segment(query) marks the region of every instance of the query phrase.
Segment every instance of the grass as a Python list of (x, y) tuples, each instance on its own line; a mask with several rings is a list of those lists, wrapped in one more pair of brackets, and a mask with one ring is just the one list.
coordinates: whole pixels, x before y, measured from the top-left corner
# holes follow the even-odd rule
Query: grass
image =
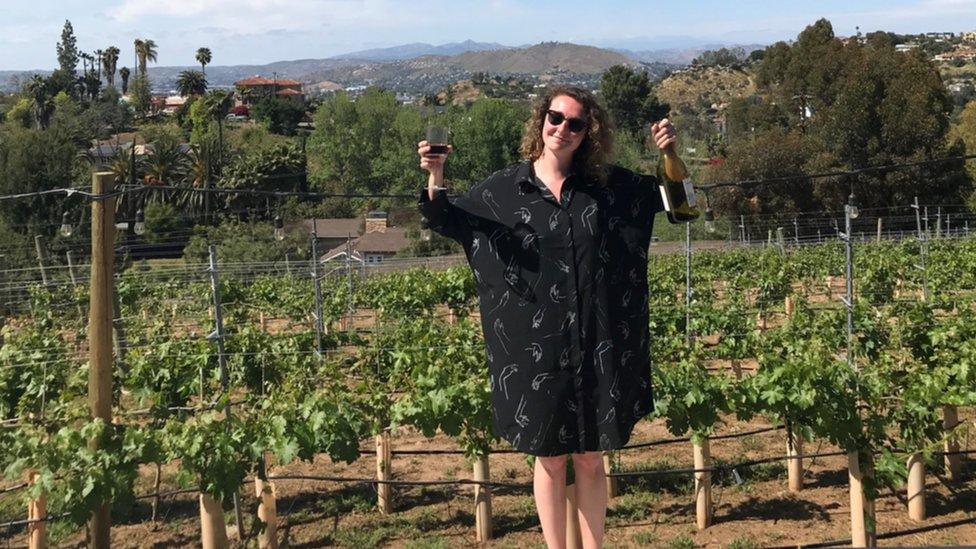
[(682, 535), (668, 541), (664, 546), (670, 549), (696, 549), (697, 546), (692, 538), (686, 535)]
[(650, 492), (639, 492), (635, 493), (625, 494), (613, 499), (607, 514), (608, 522), (613, 523), (624, 524), (645, 519), (651, 515), (655, 504), (661, 500), (658, 494)]
[[(620, 495), (642, 492), (665, 492), (682, 495), (689, 495), (693, 493), (694, 485), (693, 476), (685, 474), (664, 474), (640, 477), (619, 477)], [(633, 472), (640, 471), (649, 472), (664, 471), (684, 467), (666, 458), (660, 460), (645, 462), (639, 462), (631, 466), (624, 466), (620, 468), (620, 472)]]
[(632, 538), (633, 542), (639, 546), (650, 546), (656, 543), (657, 539), (653, 532), (644, 531), (635, 533)]
[(727, 549), (759, 549), (760, 545), (755, 541), (751, 538), (746, 536), (747, 537), (738, 537), (734, 539), (727, 545)]

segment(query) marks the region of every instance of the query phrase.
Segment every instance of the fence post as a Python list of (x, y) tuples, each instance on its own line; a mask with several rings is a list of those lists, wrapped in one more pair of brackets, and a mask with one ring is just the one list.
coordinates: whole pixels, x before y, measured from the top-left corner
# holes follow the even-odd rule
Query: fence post
[(316, 352), (320, 360), (323, 358), (323, 307), (321, 281), (318, 268), (319, 264), (319, 258), (317, 244), (317, 232), (315, 229), (315, 222), (313, 219), (313, 233), (311, 237), (311, 275), (314, 287), (315, 303), (314, 317), (315, 321), (316, 339)]
[(617, 477), (611, 476), (613, 469), (613, 461), (614, 451), (605, 451), (603, 454), (603, 462), (606, 478), (607, 495), (608, 499), (615, 498), (618, 494), (618, 482)]
[[(95, 197), (92, 202), (92, 216), (91, 239), (92, 251), (90, 288), (89, 339), (89, 404), (93, 419), (100, 418), (107, 424), (112, 423), (112, 377), (113, 365), (112, 340), (114, 275), (115, 209), (116, 197), (103, 197), (113, 193), (115, 184), (115, 175), (110, 172), (93, 173), (92, 192)], [(110, 547), (111, 509), (110, 503), (104, 502), (93, 512), (89, 527), (91, 547)], [(93, 446), (97, 446), (97, 441), (90, 441)]]
[[(958, 441), (953, 436), (945, 442), (945, 450), (946, 454), (944, 458), (946, 476), (952, 480), (960, 480), (962, 469), (961, 455), (955, 452), (960, 452), (960, 446)], [(953, 405), (947, 405), (942, 407), (943, 417), (943, 427), (946, 432), (950, 431), (956, 428), (959, 424), (957, 407)]]
[[(69, 276), (71, 283), (73, 287), (78, 285), (77, 275), (76, 274), (74, 265), (72, 252), (69, 249), (66, 253), (66, 258)], [(82, 323), (86, 322), (83, 306), (79, 302), (77, 306), (78, 313)]]
[(347, 282), (347, 315), (346, 330), (349, 332), (355, 332), (353, 313), (353, 287), (351, 265), (351, 234), (347, 234), (346, 251), (345, 258)]
[[(229, 392), (229, 378), (227, 368), (224, 331), (221, 300), (217, 248), (215, 244), (209, 244), (209, 268), (213, 301), (213, 316), (215, 324), (215, 329), (207, 338), (216, 341), (218, 350), (218, 360), (222, 395), (226, 397)], [(243, 519), (240, 507), (239, 496), (235, 491), (233, 499), (238, 536), (242, 537), (244, 532), (243, 527)], [(224, 408), (225, 419), (230, 420), (232, 412), (228, 398)], [(211, 498), (206, 493), (201, 496)], [(205, 502), (201, 498), (201, 507)]]
[(877, 231), (876, 242), (880, 243), (882, 239), (882, 230), (883, 222), (881, 217), (879, 216), (877, 220)]
[(788, 429), (787, 432), (788, 480), (789, 490), (792, 492), (800, 492), (803, 488), (803, 477), (804, 473), (803, 458), (803, 439), (802, 435), (792, 429)]
[[(574, 482), (566, 485), (566, 549), (581, 549), (583, 548), (577, 501), (578, 500)], [(567, 467), (571, 466), (572, 458), (567, 456)]]
[(41, 235), (36, 235), (34, 236), (36, 254), (43, 285), (47, 286), (49, 282), (45, 264), (46, 254), (44, 246), (44, 237)]
[(277, 536), (276, 488), (272, 481), (256, 478), (255, 482), (256, 496), (259, 500), (259, 505), (257, 514), (260, 521), (264, 523), (264, 527), (258, 538), (258, 545), (260, 549), (277, 549), (278, 545)]
[(699, 530), (707, 528), (712, 523), (713, 510), (711, 494), (711, 472), (703, 470), (709, 468), (711, 464), (709, 440), (706, 436), (699, 441), (693, 443), (694, 457), (694, 467), (696, 471), (694, 474), (696, 502), (696, 523)]
[(201, 523), (201, 544), (204, 549), (227, 549), (229, 546), (223, 510), (220, 504), (210, 495), (206, 493), (199, 493), (199, 500)]
[[(36, 499), (30, 499), (28, 503), (28, 523), (27, 528), (29, 549), (44, 549), (46, 545), (46, 494), (42, 491)], [(35, 485), (39, 474), (32, 470), (27, 472), (27, 479), (28, 485)]]
[(869, 463), (862, 469), (859, 460), (859, 452), (851, 450), (848, 454), (850, 493), (852, 547), (875, 547), (875, 525), (874, 501), (868, 498), (864, 491), (864, 479), (871, 476), (871, 468)]
[(918, 521), (924, 521), (926, 517), (925, 490), (925, 466), (923, 454), (915, 453), (909, 456), (907, 463), (908, 474), (907, 487), (908, 513), (911, 520)]
[[(491, 497), (491, 490), (489, 486), (479, 484), (475, 484), (474, 494), (475, 498), (476, 520), (476, 541), (480, 543), (485, 543), (492, 538), (492, 520)], [(486, 482), (490, 481), (489, 459), (488, 455), (479, 455), (475, 460), (473, 464), (473, 479), (477, 482)]]
[[(391, 476), (391, 446), (390, 433), (387, 429), (375, 436), (376, 446), (376, 466), (377, 480), (382, 481), (389, 481)], [(379, 511), (384, 514), (388, 514), (392, 511), (391, 492), (391, 486), (384, 482), (377, 483), (378, 505)]]

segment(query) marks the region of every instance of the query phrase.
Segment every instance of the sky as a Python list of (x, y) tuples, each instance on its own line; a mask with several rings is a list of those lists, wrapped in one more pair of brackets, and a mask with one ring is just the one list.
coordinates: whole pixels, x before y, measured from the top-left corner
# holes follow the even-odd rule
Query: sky
[(0, 70), (52, 69), (56, 64), (55, 46), (66, 18), (72, 22), (80, 48), (90, 51), (116, 44), (124, 52), (119, 65), (132, 65), (132, 43), (135, 38), (151, 38), (158, 44), (158, 66), (193, 65), (195, 49), (204, 45), (213, 51), (213, 65), (262, 64), (274, 61), (326, 57), (359, 50), (417, 42), (440, 44), (470, 40), (514, 46), (554, 41), (643, 50), (711, 44), (762, 44), (795, 38), (804, 27), (823, 17), (830, 20), (838, 36), (881, 30), (903, 33), (976, 31), (976, 0), (826, 0), (822, 1), (686, 0), (659, 1), (617, 0), (426, 0), (419, 2), (393, 0), (0, 0)]

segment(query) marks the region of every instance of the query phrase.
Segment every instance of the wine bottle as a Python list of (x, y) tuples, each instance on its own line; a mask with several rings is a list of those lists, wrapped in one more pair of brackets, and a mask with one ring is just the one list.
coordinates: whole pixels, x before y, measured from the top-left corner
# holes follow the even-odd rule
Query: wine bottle
[(671, 223), (683, 223), (690, 222), (698, 218), (700, 213), (697, 207), (694, 190), (686, 166), (676, 153), (674, 145), (673, 144), (662, 150), (657, 169), (657, 174), (660, 181), (660, 190), (666, 214)]

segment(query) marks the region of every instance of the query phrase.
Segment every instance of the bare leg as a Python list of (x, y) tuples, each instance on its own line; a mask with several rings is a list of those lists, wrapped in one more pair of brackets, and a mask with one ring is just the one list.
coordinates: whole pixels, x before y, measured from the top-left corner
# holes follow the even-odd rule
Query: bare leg
[(536, 505), (545, 540), (549, 549), (565, 549), (566, 545), (566, 455), (551, 457), (536, 457), (535, 463), (533, 488)]
[(572, 454), (574, 467), (577, 501), (582, 539), (584, 549), (594, 549), (602, 547), (604, 535), (607, 504), (606, 480), (601, 451), (595, 451), (582, 454)]

